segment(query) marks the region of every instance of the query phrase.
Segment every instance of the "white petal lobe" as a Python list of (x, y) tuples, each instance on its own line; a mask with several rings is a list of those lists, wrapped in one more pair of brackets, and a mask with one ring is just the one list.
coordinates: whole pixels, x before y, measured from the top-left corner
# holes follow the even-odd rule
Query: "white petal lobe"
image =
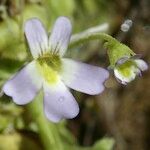
[(14, 102), (17, 104), (21, 105), (26, 104), (33, 100), (36, 95), (42, 86), (42, 80), (38, 73), (36, 69), (36, 65), (34, 61), (25, 66), (19, 73), (18, 73), (11, 79), (6, 82), (3, 88), (4, 93), (7, 95), (12, 97)]
[(144, 60), (140, 59), (136, 59), (134, 60), (138, 67), (141, 71), (144, 71), (148, 69), (148, 65), (147, 64)]
[(47, 34), (43, 25), (39, 20), (34, 18), (35, 19), (31, 19), (25, 22), (25, 24), (24, 29), (25, 33), (30, 49), (31, 53), (34, 58), (38, 58), (40, 56), (48, 50), (48, 38)]
[(58, 85), (50, 85), (46, 83), (44, 85), (44, 109), (46, 117), (50, 120), (54, 122), (58, 122), (62, 119), (66, 118), (70, 119), (75, 117), (77, 116), (79, 112), (79, 108), (77, 103), (73, 96), (64, 84), (60, 81), (56, 84)]
[(72, 26), (68, 18), (64, 17), (59, 17), (56, 21), (53, 28), (52, 32), (49, 39), (49, 46), (52, 52), (55, 53), (59, 53), (60, 56), (63, 56), (66, 51), (67, 50), (70, 39), (71, 34), (72, 30)]
[(104, 85), (103, 85), (106, 79), (108, 79), (109, 75), (108, 71), (102, 68), (86, 64), (69, 59), (63, 59), (63, 70), (61, 74), (62, 78), (62, 79), (67, 86), (75, 90), (92, 95), (95, 95), (101, 93), (104, 89)]

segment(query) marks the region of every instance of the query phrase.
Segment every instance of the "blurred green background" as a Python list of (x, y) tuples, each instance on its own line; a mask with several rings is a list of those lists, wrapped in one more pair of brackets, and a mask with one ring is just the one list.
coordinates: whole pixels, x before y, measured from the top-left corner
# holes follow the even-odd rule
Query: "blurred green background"
[[(30, 106), (18, 106), (13, 103), (10, 97), (3, 95), (0, 98), (0, 150), (43, 150), (47, 149), (52, 150), (83, 150), (109, 150), (113, 149), (118, 150), (150, 150), (150, 140), (150, 91), (150, 70), (144, 73), (142, 78), (138, 78), (127, 86), (123, 86), (117, 83), (112, 73), (106, 84), (106, 89), (100, 96), (91, 96), (72, 91), (78, 102), (80, 107), (80, 113), (75, 119), (64, 121), (58, 124), (54, 124), (43, 119), (43, 121), (46, 125), (44, 129), (40, 127), (37, 120), (30, 110)], [(67, 16), (70, 18), (73, 25), (73, 34), (76, 33), (81, 32), (91, 27), (105, 23), (109, 23), (109, 28), (108, 33), (122, 42), (128, 45), (135, 52), (142, 55), (144, 60), (149, 63), (150, 59), (150, 14), (149, 12), (150, 4), (149, 0), (1, 0), (0, 3), (0, 89), (6, 81), (25, 64), (31, 60), (31, 57), (24, 37), (23, 28), (24, 21), (29, 18), (36, 17), (40, 18), (49, 32), (55, 20), (59, 16)], [(75, 47), (68, 50), (66, 57), (69, 57), (99, 66), (107, 67), (109, 64), (106, 49), (104, 49), (102, 45), (103, 41), (95, 40)], [(133, 25), (129, 31), (125, 33), (120, 30), (120, 26), (126, 19), (130, 19), (133, 21)], [(42, 133), (46, 130), (50, 133), (48, 137)]]

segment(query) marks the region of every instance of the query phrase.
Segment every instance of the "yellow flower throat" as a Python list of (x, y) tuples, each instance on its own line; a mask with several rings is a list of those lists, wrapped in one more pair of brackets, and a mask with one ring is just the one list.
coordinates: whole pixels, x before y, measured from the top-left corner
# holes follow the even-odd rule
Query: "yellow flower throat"
[(61, 70), (61, 61), (60, 56), (51, 54), (45, 54), (41, 57), (40, 57), (36, 60), (38, 69), (40, 73), (49, 84), (54, 84), (58, 81), (59, 77), (59, 74), (58, 74)]
[(130, 60), (121, 65), (117, 67), (118, 70), (123, 76), (127, 78), (131, 76), (132, 75), (134, 71), (133, 68), (135, 69), (137, 66), (133, 61)]

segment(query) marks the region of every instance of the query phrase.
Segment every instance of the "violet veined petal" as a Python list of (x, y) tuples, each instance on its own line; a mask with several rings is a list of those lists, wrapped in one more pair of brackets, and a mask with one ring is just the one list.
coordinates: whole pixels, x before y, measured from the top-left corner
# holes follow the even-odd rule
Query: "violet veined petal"
[(69, 43), (72, 30), (72, 26), (68, 18), (64, 17), (59, 17), (56, 21), (55, 23), (49, 39), (49, 46), (51, 50), (53, 53), (57, 53), (61, 56), (63, 56), (68, 47), (68, 45)]
[(29, 46), (31, 53), (34, 58), (38, 58), (40, 56), (48, 50), (48, 37), (44, 27), (42, 23), (38, 19), (34, 18), (35, 19), (30, 19), (27, 21), (25, 23), (24, 29), (25, 33)]
[(44, 85), (44, 110), (46, 117), (50, 120), (54, 122), (58, 122), (62, 119), (66, 118), (70, 119), (75, 117), (77, 116), (79, 112), (79, 108), (77, 103), (73, 96), (66, 86), (60, 81), (56, 84), (58, 85), (50, 85), (46, 83)]
[(13, 100), (16, 104), (23, 105), (28, 103), (33, 100), (36, 95), (42, 86), (42, 80), (36, 69), (36, 63), (37, 62), (33, 61), (26, 66), (18, 73), (11, 79), (7, 81), (4, 85), (3, 90), (6, 95), (11, 96)]
[(106, 79), (108, 79), (109, 75), (108, 71), (102, 68), (94, 66), (79, 62), (69, 59), (62, 59), (63, 63), (63, 70), (61, 75), (62, 77), (62, 79), (67, 86), (75, 90), (92, 95), (98, 94), (102, 92), (104, 89), (104, 85), (103, 85)]
[(137, 65), (140, 70), (143, 71), (147, 70), (148, 69), (148, 65), (147, 64), (144, 60), (140, 59), (135, 59), (134, 61)]

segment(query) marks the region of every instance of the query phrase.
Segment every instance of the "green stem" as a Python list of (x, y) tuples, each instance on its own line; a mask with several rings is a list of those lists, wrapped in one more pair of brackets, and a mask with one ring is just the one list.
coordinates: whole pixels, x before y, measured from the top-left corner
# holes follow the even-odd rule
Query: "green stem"
[(38, 98), (40, 97), (36, 98), (33, 102), (28, 105), (28, 108), (30, 115), (32, 114), (33, 119), (36, 123), (38, 127), (39, 134), (45, 150), (61, 150), (63, 149), (62, 142), (59, 135), (57, 128), (57, 125), (53, 123), (52, 123), (46, 119), (42, 108), (43, 108), (43, 104), (40, 98)]
[(135, 54), (129, 47), (124, 44), (121, 43), (117, 40), (111, 36), (105, 33), (99, 32), (92, 32), (87, 30), (81, 33), (76, 34), (71, 37), (70, 46), (69, 44), (70, 48), (77, 46), (76, 45), (84, 44), (82, 43), (87, 42), (88, 42), (88, 41), (101, 39), (106, 41), (107, 43), (103, 46), (105, 46), (106, 49), (107, 47), (107, 52), (109, 59), (110, 63), (110, 67), (113, 68), (115, 67), (117, 61), (121, 58), (125, 56), (134, 56)]
[(83, 33), (76, 34), (71, 37), (71, 39), (69, 47), (71, 48), (76, 46), (77, 45), (84, 44), (82, 43), (87, 42), (91, 40), (102, 39), (106, 41), (112, 42), (110, 41), (116, 41), (116, 39), (109, 35), (105, 33), (98, 33), (94, 32), (96, 33), (86, 32), (81, 32)]

